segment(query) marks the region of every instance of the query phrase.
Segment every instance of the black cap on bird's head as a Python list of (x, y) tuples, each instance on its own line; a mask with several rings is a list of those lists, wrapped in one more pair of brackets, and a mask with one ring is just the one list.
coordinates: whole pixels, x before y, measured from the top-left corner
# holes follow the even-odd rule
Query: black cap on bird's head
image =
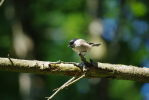
[(74, 48), (72, 47), (74, 46), (72, 46), (75, 41), (79, 39), (76, 38), (74, 39), (72, 39), (69, 43), (68, 47)]

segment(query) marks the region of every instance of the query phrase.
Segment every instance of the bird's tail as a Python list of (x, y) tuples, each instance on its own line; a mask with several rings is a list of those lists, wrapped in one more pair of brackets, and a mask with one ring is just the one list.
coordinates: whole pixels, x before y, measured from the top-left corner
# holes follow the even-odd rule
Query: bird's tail
[(88, 43), (93, 46), (97, 46), (101, 45), (101, 43)]

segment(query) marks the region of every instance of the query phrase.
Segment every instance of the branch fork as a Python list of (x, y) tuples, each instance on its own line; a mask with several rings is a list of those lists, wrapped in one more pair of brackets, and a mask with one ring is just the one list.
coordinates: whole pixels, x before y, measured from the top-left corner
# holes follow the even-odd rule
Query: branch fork
[(44, 97), (48, 99), (46, 100), (49, 100), (53, 98), (56, 94), (60, 92), (60, 90), (62, 90), (72, 84), (78, 81), (84, 77), (85, 77), (85, 74), (88, 69), (88, 66), (90, 66), (90, 63), (86, 61), (86, 60), (82, 54), (80, 53), (78, 53), (81, 59), (85, 65), (85, 68), (83, 65), (83, 72), (84, 72), (79, 78), (73, 77), (65, 83), (59, 88), (52, 90), (55, 91), (56, 89), (56, 92), (49, 97)]

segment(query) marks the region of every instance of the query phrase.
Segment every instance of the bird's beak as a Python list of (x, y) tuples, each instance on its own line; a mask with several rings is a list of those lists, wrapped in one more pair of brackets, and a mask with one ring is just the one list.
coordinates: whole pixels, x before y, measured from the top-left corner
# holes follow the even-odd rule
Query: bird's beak
[(68, 47), (71, 47), (69, 44)]

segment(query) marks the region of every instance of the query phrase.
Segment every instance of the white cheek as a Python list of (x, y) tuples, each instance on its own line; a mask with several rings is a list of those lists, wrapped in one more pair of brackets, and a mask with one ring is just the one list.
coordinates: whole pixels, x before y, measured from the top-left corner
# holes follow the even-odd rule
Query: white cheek
[(77, 39), (74, 43), (74, 47), (80, 46), (80, 41), (78, 40)]

